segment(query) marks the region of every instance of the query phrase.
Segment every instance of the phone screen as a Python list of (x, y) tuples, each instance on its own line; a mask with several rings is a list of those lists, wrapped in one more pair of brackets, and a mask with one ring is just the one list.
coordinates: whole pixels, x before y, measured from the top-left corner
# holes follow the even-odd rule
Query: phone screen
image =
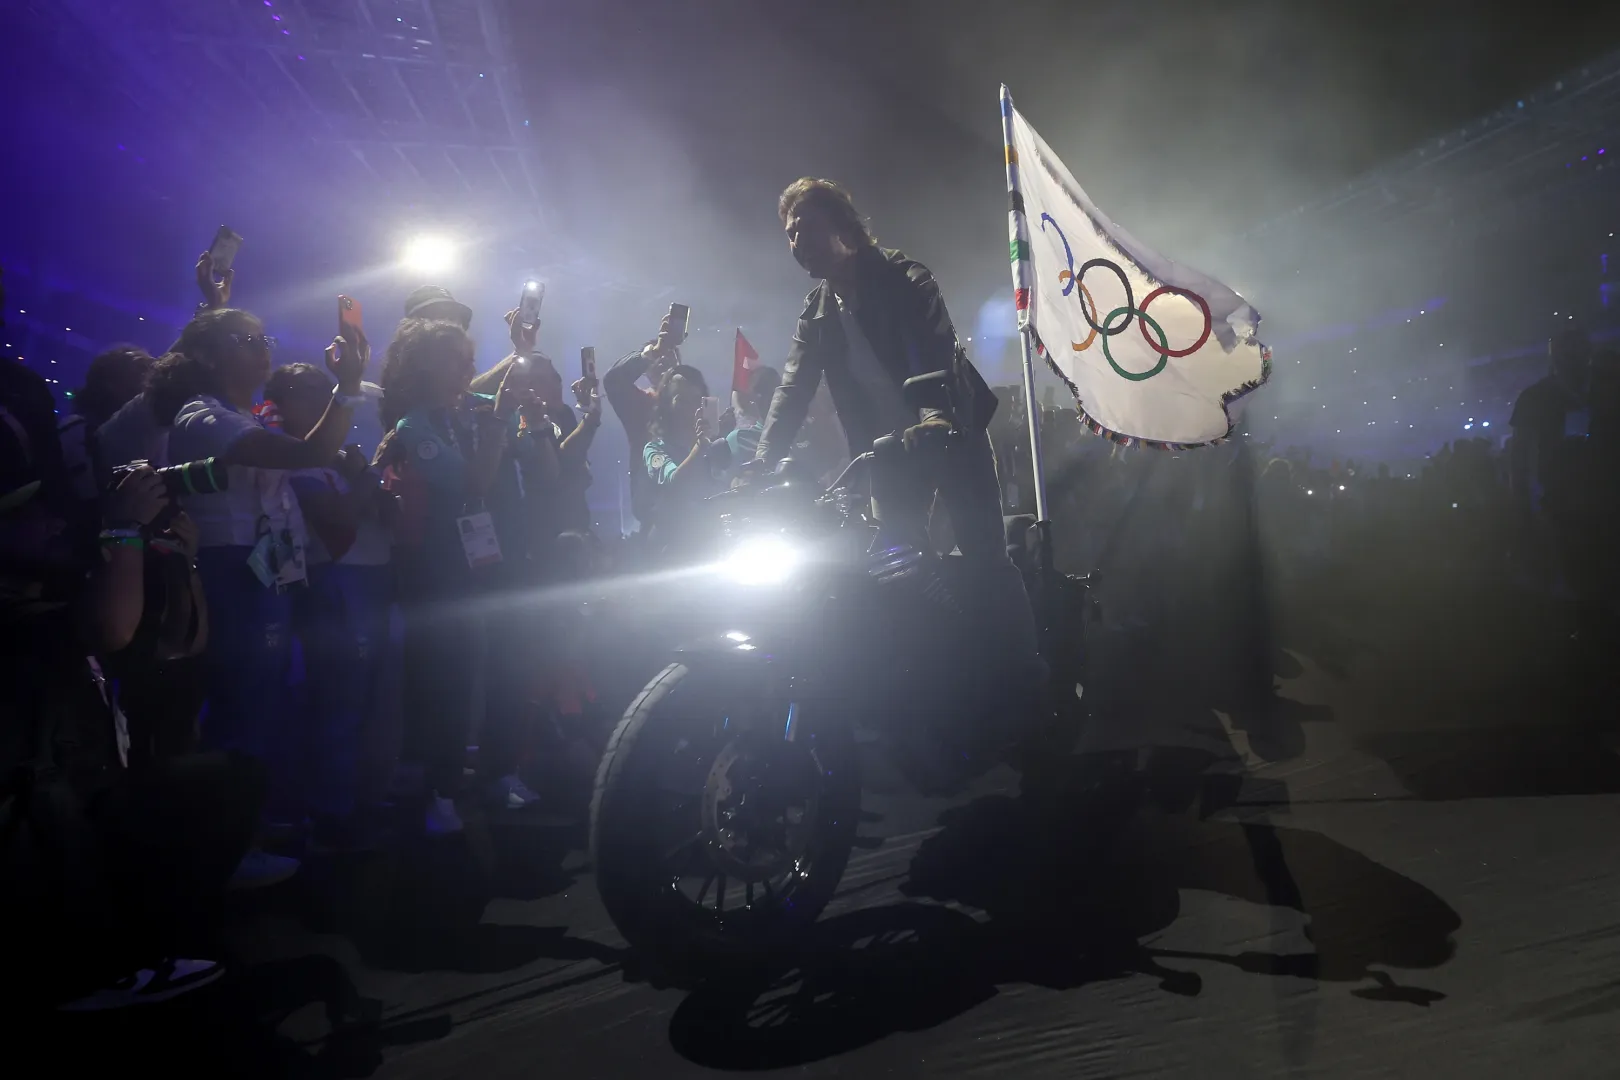
[(687, 336), (689, 328), (689, 308), (686, 304), (674, 303), (670, 306), (669, 316), (670, 334), (678, 342), (684, 342)]
[(520, 299), (518, 319), (523, 327), (532, 327), (538, 324), (545, 291), (544, 283), (531, 281), (525, 284)]
[(582, 377), (588, 380), (596, 380), (596, 363), (595, 348), (591, 346), (582, 347), (580, 355)]
[(215, 278), (221, 277), (225, 271), (231, 269), (243, 238), (227, 226), (222, 225), (216, 233), (209, 249)]
[(341, 294), (338, 298), (340, 331), (358, 333), (362, 331), (362, 311), (360, 303), (352, 298)]

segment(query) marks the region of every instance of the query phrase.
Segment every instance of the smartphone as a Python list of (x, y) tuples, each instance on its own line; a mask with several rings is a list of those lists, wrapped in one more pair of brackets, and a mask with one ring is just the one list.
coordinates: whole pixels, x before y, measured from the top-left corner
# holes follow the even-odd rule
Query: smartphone
[(719, 398), (711, 396), (705, 396), (702, 400), (702, 412), (705, 429), (712, 434), (716, 428), (719, 412)]
[(216, 279), (222, 278), (225, 271), (231, 269), (243, 238), (227, 226), (222, 225), (217, 231), (209, 248), (212, 264), (213, 273)]
[(679, 344), (686, 339), (689, 328), (689, 308), (686, 304), (672, 303), (669, 310), (669, 323), (670, 333), (674, 343)]
[(517, 319), (520, 324), (526, 328), (537, 326), (545, 293), (544, 283), (533, 280), (526, 282), (521, 293)]
[(338, 298), (338, 308), (340, 333), (356, 337), (362, 333), (362, 309), (360, 303), (349, 296), (340, 294)]
[(591, 346), (581, 347), (580, 356), (582, 378), (593, 381), (597, 378), (595, 348)]

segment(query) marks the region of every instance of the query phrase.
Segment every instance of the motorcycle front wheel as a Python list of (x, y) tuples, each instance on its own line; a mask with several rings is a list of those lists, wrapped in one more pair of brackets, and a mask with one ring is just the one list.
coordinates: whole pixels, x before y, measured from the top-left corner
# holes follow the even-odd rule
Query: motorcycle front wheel
[(592, 803), (591, 849), (599, 894), (613, 922), (637, 954), (667, 970), (691, 975), (760, 960), (796, 944), (830, 902), (850, 857), (860, 812), (860, 788), (851, 726), (795, 702), (774, 700), (762, 672), (692, 661), (671, 664), (648, 684), (615, 730), (598, 771)]

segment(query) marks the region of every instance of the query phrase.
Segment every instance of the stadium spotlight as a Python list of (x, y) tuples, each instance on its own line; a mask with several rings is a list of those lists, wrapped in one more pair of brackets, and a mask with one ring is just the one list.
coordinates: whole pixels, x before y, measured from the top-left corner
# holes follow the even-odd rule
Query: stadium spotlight
[(412, 238), (405, 246), (402, 253), (402, 263), (407, 269), (424, 274), (436, 274), (450, 269), (455, 259), (455, 246), (443, 236), (423, 234)]

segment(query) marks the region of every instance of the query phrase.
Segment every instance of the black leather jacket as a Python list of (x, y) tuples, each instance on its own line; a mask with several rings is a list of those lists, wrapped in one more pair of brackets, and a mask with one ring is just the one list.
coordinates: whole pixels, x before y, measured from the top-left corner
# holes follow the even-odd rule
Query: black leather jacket
[[(963, 351), (938, 288), (928, 268), (897, 251), (868, 247), (859, 256), (857, 286), (860, 303), (856, 316), (879, 361), (899, 385), (912, 376), (948, 369), (953, 375), (957, 428), (968, 431), (984, 431), (993, 415), (998, 401)], [(808, 295), (758, 447), (756, 458), (771, 464), (788, 454), (824, 375), (834, 404), (853, 457), (870, 449), (874, 440), (885, 435), (847, 365), (847, 346), (836, 299), (825, 281)]]

